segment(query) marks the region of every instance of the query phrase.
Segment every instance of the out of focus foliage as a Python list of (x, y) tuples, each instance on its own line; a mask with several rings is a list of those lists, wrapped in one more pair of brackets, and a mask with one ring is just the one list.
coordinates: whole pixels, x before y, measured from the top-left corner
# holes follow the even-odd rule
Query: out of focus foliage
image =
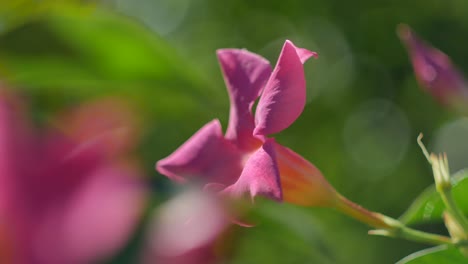
[[(220, 118), (225, 128), (228, 115), (228, 99), (215, 55), (217, 48), (246, 48), (274, 61), (285, 39), (291, 39), (299, 46), (319, 52), (319, 59), (306, 63), (308, 103), (304, 112), (295, 124), (277, 137), (279, 141), (312, 161), (340, 192), (369, 208), (396, 217), (404, 212), (409, 204), (432, 180), (430, 169), (415, 141), (417, 135), (423, 131), (430, 142), (428, 147), (437, 151), (447, 151), (453, 172), (468, 166), (468, 120), (443, 108), (417, 86), (407, 55), (395, 34), (396, 25), (403, 22), (412, 26), (420, 35), (449, 55), (462, 71), (468, 73), (468, 2), (461, 0), (431, 1), (375, 1), (365, 0), (351, 1), (307, 0), (289, 1), (145, 0), (61, 1), (10, 0), (0, 2), (0, 75), (2, 80), (29, 97), (38, 123), (47, 122), (49, 116), (61, 108), (104, 95), (115, 95), (124, 98), (137, 109), (142, 124), (143, 142), (137, 152), (142, 159), (145, 172), (152, 180), (155, 207), (174, 192), (175, 187), (153, 170), (155, 161), (169, 154), (203, 124), (214, 118)], [(228, 263), (393, 263), (423, 246), (416, 244), (367, 235), (365, 226), (327, 210), (314, 208), (299, 208), (289, 205), (258, 201), (256, 210), (250, 217), (259, 223), (254, 229), (236, 228), (226, 258)], [(142, 234), (136, 234), (125, 250), (118, 254), (112, 263), (132, 263), (139, 253)], [(440, 233), (446, 232), (442, 225), (431, 223), (421, 227)]]

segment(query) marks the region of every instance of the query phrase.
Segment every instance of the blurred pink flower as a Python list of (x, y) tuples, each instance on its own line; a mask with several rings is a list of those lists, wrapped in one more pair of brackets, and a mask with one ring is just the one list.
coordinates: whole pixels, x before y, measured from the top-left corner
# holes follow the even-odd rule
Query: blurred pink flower
[(189, 190), (180, 194), (171, 200), (162, 205), (154, 214), (150, 221), (150, 229), (147, 233), (147, 238), (148, 242), (144, 252), (144, 258), (143, 263), (152, 264), (152, 263), (165, 264), (202, 264), (217, 263), (220, 261), (221, 253), (218, 249), (223, 247), (218, 244), (228, 242), (221, 239), (223, 233), (230, 223), (226, 206), (220, 203), (222, 202), (208, 193), (195, 190)]
[(410, 56), (414, 71), (419, 84), (437, 100), (444, 105), (449, 105), (458, 104), (468, 99), (468, 88), (467, 83), (463, 76), (453, 64), (451, 60), (446, 54), (435, 48), (429, 45), (422, 40), (413, 32), (409, 26), (403, 24), (398, 26), (398, 35), (403, 43), (406, 47)]
[[(287, 40), (284, 44), (276, 66), (273, 71), (268, 61), (260, 56), (245, 50), (233, 49), (220, 49), (217, 53), (230, 98), (230, 118), (226, 134), (223, 136), (220, 122), (216, 119), (205, 125), (171, 155), (157, 162), (156, 170), (173, 180), (183, 182), (192, 177), (207, 183), (206, 188), (215, 189), (235, 197), (241, 196), (248, 192), (252, 198), (259, 194), (275, 200), (284, 200), (303, 205), (324, 205), (333, 200), (335, 192), (316, 167), (289, 149), (276, 143), (274, 139), (267, 136), (281, 131), (288, 127), (299, 117), (306, 103), (306, 91), (303, 64), (316, 53), (297, 47), (291, 42)], [(254, 117), (252, 110), (254, 103), (260, 96)]]
[[(27, 121), (25, 112), (19, 100), (0, 89), (0, 260), (9, 260), (5, 263), (22, 264), (89, 263), (109, 258), (123, 246), (135, 228), (144, 206), (145, 191), (136, 168), (125, 155), (126, 148), (113, 146), (110, 142), (129, 142), (131, 133), (121, 132), (129, 128), (128, 120), (118, 120), (115, 115), (126, 111), (115, 101), (97, 102), (83, 106), (63, 120), (67, 123), (59, 129), (52, 128), (39, 132), (31, 128)], [(2, 244), (8, 245), (8, 249), (2, 248)], [(82, 109), (94, 109), (91, 112)]]

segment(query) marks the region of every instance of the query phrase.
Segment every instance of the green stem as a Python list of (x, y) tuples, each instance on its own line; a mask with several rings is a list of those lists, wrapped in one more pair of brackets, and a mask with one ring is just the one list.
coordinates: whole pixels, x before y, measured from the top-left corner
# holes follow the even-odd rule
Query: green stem
[(434, 245), (453, 244), (452, 240), (448, 237), (440, 235), (425, 232), (417, 230), (404, 226), (400, 226), (399, 228), (384, 230), (385, 229), (373, 230), (369, 231), (369, 234), (374, 235), (378, 235), (397, 238), (400, 238), (412, 241), (429, 244)]
[(452, 240), (448, 237), (440, 235), (428, 233), (410, 228), (399, 221), (390, 217), (374, 212), (372, 212), (353, 202), (340, 195), (339, 194), (337, 203), (335, 208), (341, 212), (357, 220), (375, 228), (379, 230), (371, 230), (369, 234), (386, 236), (398, 238), (435, 245), (448, 244), (452, 244)]
[(393, 224), (391, 219), (383, 215), (378, 213), (372, 212), (361, 206), (349, 200), (342, 195), (338, 195), (338, 201), (335, 206), (337, 210), (355, 219), (372, 227), (385, 229), (392, 228)]

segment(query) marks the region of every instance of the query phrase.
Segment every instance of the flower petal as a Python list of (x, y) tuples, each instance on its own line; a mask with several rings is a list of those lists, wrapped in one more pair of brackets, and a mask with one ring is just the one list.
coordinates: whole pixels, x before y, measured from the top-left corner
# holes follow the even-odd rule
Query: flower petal
[(217, 196), (202, 191), (188, 190), (162, 205), (154, 215), (150, 221), (150, 229), (148, 233), (148, 249), (144, 251), (144, 259), (143, 263), (161, 263), (165, 264), (174, 263), (192, 264), (211, 263), (217, 263), (215, 254), (215, 242), (222, 237), (222, 233), (229, 224), (229, 216), (228, 211)]
[(422, 87), (426, 89), (432, 96), (442, 104), (452, 103), (468, 97), (468, 86), (462, 74), (454, 66), (450, 58), (445, 54), (439, 50), (430, 46), (423, 41), (406, 25), (400, 25), (398, 29), (398, 34), (401, 40), (406, 47), (411, 58), (416, 78)]
[(72, 138), (84, 147), (97, 149), (108, 157), (112, 157), (128, 153), (131, 148), (135, 146), (139, 138), (138, 127), (138, 123), (135, 117), (137, 115), (133, 113), (129, 105), (122, 99), (110, 97), (85, 103), (64, 116), (59, 124), (64, 131)]
[(275, 156), (274, 145), (274, 139), (268, 139), (256, 152), (254, 152), (247, 160), (241, 175), (236, 183), (226, 188), (223, 192), (227, 193), (235, 197), (242, 196), (244, 193), (249, 192), (252, 198), (259, 194), (278, 201), (282, 200), (282, 192), (280, 183), (278, 167)]
[(29, 130), (25, 121), (25, 115), (22, 102), (7, 90), (0, 84), (0, 263), (17, 263), (18, 248), (19, 240), (17, 232), (20, 218), (20, 213), (23, 209), (17, 201), (24, 194), (20, 187), (21, 178), (17, 177), (25, 167), (35, 166), (28, 162), (32, 146), (28, 145), (30, 137)]
[(276, 154), (280, 176), (281, 184), (283, 192), (284, 201), (287, 202), (303, 206), (332, 206), (336, 200), (337, 194), (333, 187), (326, 180), (315, 166), (293, 151), (279, 144), (275, 143), (274, 148)]
[(22, 187), (28, 181), (21, 176), (25, 174), (37, 166), (37, 159), (32, 155), (36, 150), (36, 146), (34, 142), (33, 132), (27, 121), (26, 107), (23, 103), (20, 97), (9, 91), (0, 83), (0, 219), (6, 222), (12, 222), (5, 225), (15, 224), (18, 222), (19, 212), (22, 212), (24, 208), (22, 205), (23, 198), (29, 194)]
[(255, 120), (256, 126), (254, 132), (255, 135), (266, 135), (276, 133), (290, 126), (300, 115), (305, 105), (306, 99), (306, 92), (305, 79), (303, 67), (303, 63), (312, 56), (316, 56), (316, 53), (303, 49), (295, 47), (293, 43), (287, 40), (284, 45), (276, 66), (266, 85), (259, 102), (256, 111)]
[(16, 117), (10, 104), (2, 93), (0, 95), (0, 218), (4, 218), (3, 214), (8, 212), (7, 206), (12, 202), (11, 200), (12, 182), (12, 175), (15, 175), (16, 171), (16, 167), (14, 163), (17, 157), (21, 157), (17, 152), (18, 150), (16, 145), (17, 133), (15, 130), (16, 123), (15, 122)]
[(229, 94), (231, 103), (229, 124), (226, 134), (226, 138), (235, 142), (241, 149), (249, 148), (250, 142), (253, 138), (252, 134), (254, 127), (254, 120), (251, 111), (254, 102), (258, 97), (260, 93), (271, 73), (271, 67), (268, 61), (262, 57), (246, 50), (234, 49), (222, 49), (217, 51), (217, 54)]
[(198, 131), (180, 147), (169, 156), (157, 162), (156, 167), (157, 171), (173, 180), (185, 182), (185, 178), (197, 178), (206, 182), (215, 182), (225, 184), (231, 184), (236, 181), (241, 171), (240, 152), (228, 141), (223, 137), (220, 124), (218, 120), (214, 120), (207, 124)]
[(90, 263), (94, 261), (107, 259), (124, 246), (136, 227), (143, 212), (146, 195), (145, 188), (142, 181), (138, 180), (137, 174), (132, 168), (107, 164), (97, 169), (90, 174), (87, 180), (62, 199), (67, 202), (65, 206), (50, 207), (44, 213), (44, 217), (36, 219), (38, 226), (35, 237), (31, 242), (34, 248), (34, 259), (41, 260), (37, 263)]
[(13, 250), (10, 231), (9, 228), (11, 228), (4, 223), (6, 221), (0, 221), (0, 263), (14, 263), (13, 258), (14, 255)]

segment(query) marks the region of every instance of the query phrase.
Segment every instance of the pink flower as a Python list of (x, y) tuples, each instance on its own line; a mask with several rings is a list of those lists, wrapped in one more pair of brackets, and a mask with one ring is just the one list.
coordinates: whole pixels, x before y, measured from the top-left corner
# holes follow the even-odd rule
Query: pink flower
[(406, 47), (411, 58), (415, 75), (420, 85), (437, 100), (444, 105), (449, 105), (460, 102), (467, 99), (468, 93), (468, 89), (467, 84), (463, 76), (453, 64), (450, 58), (445, 54), (439, 50), (429, 45), (419, 38), (408, 26), (403, 24), (398, 27), (398, 35), (403, 43)]
[(151, 219), (149, 232), (147, 232), (147, 246), (144, 251), (143, 263), (174, 264), (198, 264), (219, 263), (222, 254), (217, 249), (218, 243), (222, 243), (223, 233), (230, 223), (226, 206), (212, 195), (206, 192), (197, 191), (192, 189), (185, 191), (158, 208)]
[[(175, 181), (183, 182), (192, 178), (205, 182), (208, 189), (215, 189), (234, 197), (239, 197), (246, 193), (253, 197), (259, 194), (275, 200), (283, 200), (303, 205), (328, 205), (334, 201), (335, 191), (323, 177), (318, 169), (293, 151), (275, 142), (269, 135), (277, 133), (289, 127), (299, 116), (303, 110), (306, 100), (306, 91), (303, 64), (316, 53), (297, 47), (290, 41), (285, 41), (276, 66), (272, 71), (269, 62), (260, 56), (245, 50), (233, 49), (222, 49), (217, 52), (231, 102), (229, 125), (224, 136), (219, 120), (214, 120), (205, 125), (171, 155), (157, 162), (156, 170)], [(258, 96), (260, 98), (253, 116), (252, 109)]]
[[(64, 129), (49, 129), (39, 132), (31, 128), (27, 121), (25, 112), (19, 101), (0, 89), (0, 260), (4, 263), (22, 264), (89, 263), (104, 260), (112, 255), (123, 246), (135, 227), (144, 205), (144, 189), (136, 168), (129, 162), (123, 147), (117, 148), (108, 143), (116, 141), (126, 142), (129, 135), (121, 132), (130, 124), (125, 120), (118, 120), (112, 115), (126, 112), (113, 101), (90, 103), (67, 117)], [(99, 127), (91, 120), (101, 120)], [(74, 130), (63, 130), (73, 126)], [(91, 113), (82, 109), (92, 109)]]

